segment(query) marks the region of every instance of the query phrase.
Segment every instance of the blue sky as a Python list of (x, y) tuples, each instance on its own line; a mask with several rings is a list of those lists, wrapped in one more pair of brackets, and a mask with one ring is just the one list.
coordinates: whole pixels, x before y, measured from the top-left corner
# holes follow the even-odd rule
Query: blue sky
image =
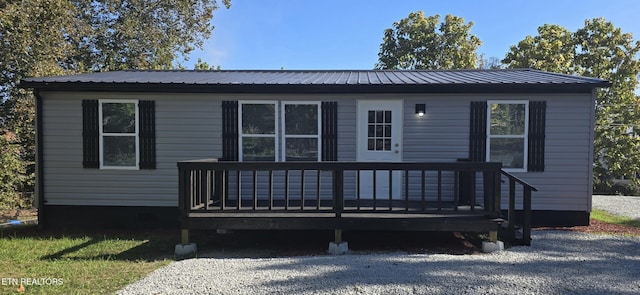
[(634, 0), (583, 0), (579, 1), (557, 0), (502, 1), (496, 0), (472, 1), (438, 0), (395, 0), (232, 0), (232, 6), (229, 10), (222, 8), (214, 12), (213, 24), (215, 28), (211, 37), (205, 44), (203, 50), (195, 50), (184, 64), (190, 70), (199, 58), (212, 65), (220, 65), (224, 70), (247, 69), (372, 69), (377, 61), (377, 57), (384, 30), (400, 19), (407, 17), (410, 12), (422, 10), (426, 15), (451, 14), (473, 22), (472, 33), (479, 37), (483, 43), (478, 52), (490, 57), (494, 56), (502, 59), (510, 47), (528, 35), (536, 35), (536, 28), (544, 24), (558, 24), (572, 31), (582, 27), (585, 19), (603, 17), (624, 31), (633, 34), (635, 40), (640, 40), (640, 1)]

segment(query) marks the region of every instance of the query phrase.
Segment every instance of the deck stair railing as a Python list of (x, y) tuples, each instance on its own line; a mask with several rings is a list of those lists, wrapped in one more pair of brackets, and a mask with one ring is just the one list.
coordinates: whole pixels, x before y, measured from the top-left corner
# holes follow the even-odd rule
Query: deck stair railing
[[(507, 237), (515, 243), (530, 246), (531, 240), (531, 195), (532, 191), (537, 191), (537, 189), (521, 179), (501, 169), (501, 174), (508, 179), (508, 200), (507, 221), (508, 223), (507, 232), (510, 237)], [(521, 193), (522, 193), (521, 203), (522, 209), (520, 219), (516, 214), (516, 194), (517, 190), (516, 183), (522, 187)], [(516, 226), (520, 226), (522, 233), (521, 238), (517, 233)]]

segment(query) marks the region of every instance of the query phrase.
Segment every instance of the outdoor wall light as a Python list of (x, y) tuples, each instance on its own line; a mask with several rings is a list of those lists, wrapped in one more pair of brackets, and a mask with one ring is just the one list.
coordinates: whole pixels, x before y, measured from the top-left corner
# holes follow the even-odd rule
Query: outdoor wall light
[(419, 117), (423, 117), (425, 114), (426, 107), (425, 104), (416, 104), (415, 107), (415, 112)]

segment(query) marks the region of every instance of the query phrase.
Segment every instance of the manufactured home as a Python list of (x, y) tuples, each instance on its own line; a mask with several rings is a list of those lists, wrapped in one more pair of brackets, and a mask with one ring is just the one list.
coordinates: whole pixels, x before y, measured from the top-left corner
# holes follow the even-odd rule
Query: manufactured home
[(42, 225), (47, 226), (146, 227), (179, 226), (191, 228), (264, 229), (324, 229), (492, 230), (498, 221), (528, 218), (535, 225), (588, 225), (591, 207), (595, 89), (611, 85), (607, 81), (526, 69), (501, 69), (497, 70), (421, 70), (387, 71), (372, 70), (276, 71), (122, 71), (23, 79), (19, 87), (34, 89), (37, 100), (37, 187)]

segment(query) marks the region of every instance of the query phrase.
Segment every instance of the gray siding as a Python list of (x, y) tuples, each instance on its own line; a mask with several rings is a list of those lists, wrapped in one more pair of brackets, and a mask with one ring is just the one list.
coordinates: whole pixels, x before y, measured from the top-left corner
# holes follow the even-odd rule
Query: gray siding
[[(220, 157), (221, 120), (220, 101), (208, 95), (143, 94), (137, 93), (125, 94), (51, 93), (43, 93), (43, 127), (45, 198), (47, 205), (169, 206), (177, 206), (177, 174), (176, 161), (190, 159)], [(82, 168), (82, 99), (135, 99), (156, 100), (156, 128), (157, 170), (106, 170)]]
[[(355, 100), (325, 95), (319, 95), (302, 97), (298, 95), (231, 95), (209, 94), (155, 94), (129, 93), (115, 94), (42, 92), (43, 100), (44, 189), (46, 205), (93, 205), (116, 206), (177, 206), (177, 162), (184, 160), (221, 157), (221, 100), (288, 100), (339, 101), (338, 118), (340, 122), (352, 122), (342, 127), (339, 139), (338, 152), (342, 161), (355, 161)], [(82, 99), (127, 99), (154, 100), (156, 104), (156, 130), (157, 170), (123, 170), (83, 169), (82, 164)]]
[[(338, 101), (339, 134), (338, 139), (338, 157), (340, 161), (356, 161), (356, 99), (402, 99), (404, 103), (403, 146), (403, 161), (451, 162), (468, 156), (469, 120), (470, 102), (476, 100), (547, 100), (547, 133), (546, 137), (545, 172), (515, 174), (539, 189), (533, 196), (533, 210), (565, 210), (590, 211), (590, 204), (592, 123), (591, 118), (593, 105), (591, 95), (512, 95), (496, 94), (471, 95), (421, 94), (377, 95), (353, 94), (281, 95), (275, 94), (253, 95), (126, 93), (119, 94), (43, 92), (44, 156), (45, 197), (48, 205), (172, 206), (177, 206), (177, 173), (176, 162), (192, 159), (221, 157), (221, 115), (220, 106), (222, 100), (291, 100)], [(156, 100), (157, 170), (103, 170), (82, 168), (82, 99), (109, 99), (107, 98)], [(415, 103), (426, 103), (426, 117), (419, 118), (414, 113)], [(444, 178), (444, 184), (451, 183), (452, 177)], [(452, 195), (451, 190), (445, 190), (445, 198)]]
[[(449, 162), (468, 157), (469, 120), (470, 102), (477, 100), (528, 100), (533, 101), (542, 100), (547, 101), (546, 130), (545, 172), (512, 173), (536, 187), (539, 191), (532, 194), (532, 206), (534, 210), (560, 210), (591, 211), (591, 172), (592, 116), (593, 102), (590, 94), (554, 95), (524, 95), (484, 94), (482, 95), (426, 95), (418, 98), (410, 97), (405, 98), (404, 161)], [(413, 115), (415, 103), (426, 103), (426, 117), (420, 118)], [(506, 183), (503, 187), (503, 210), (507, 205), (506, 191), (508, 188)], [(477, 188), (481, 185), (479, 180)]]

